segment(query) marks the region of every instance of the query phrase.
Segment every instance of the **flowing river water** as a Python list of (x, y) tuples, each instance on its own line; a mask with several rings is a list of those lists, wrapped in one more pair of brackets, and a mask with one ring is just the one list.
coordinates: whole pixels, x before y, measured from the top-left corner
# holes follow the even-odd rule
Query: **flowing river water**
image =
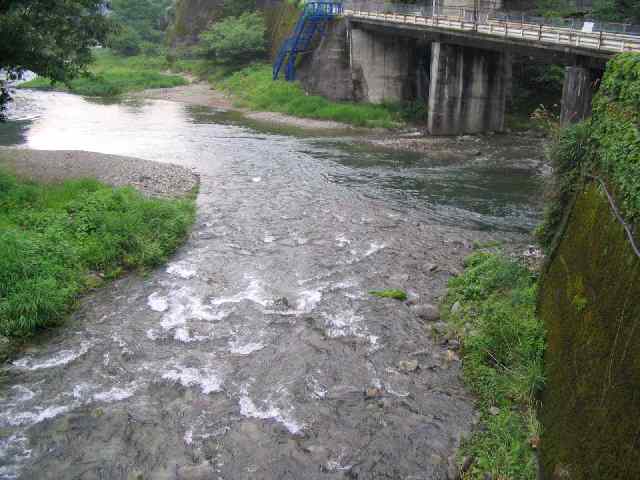
[[(358, 145), (351, 137), (322, 134), (289, 134), (244, 124), (230, 113), (164, 101), (96, 102), (63, 93), (20, 92), (10, 114), (11, 122), (0, 129), (0, 144), (40, 149), (77, 149), (124, 155), (194, 167), (201, 175), (197, 222), (189, 239), (167, 266), (142, 277), (133, 274), (85, 297), (69, 322), (31, 346), (11, 363), (0, 397), (0, 479), (437, 479), (446, 478), (447, 460), (474, 422), (473, 400), (460, 383), (460, 363), (405, 303), (371, 297), (367, 291), (384, 288), (405, 288), (414, 302), (435, 302), (476, 241), (525, 242), (539, 215), (540, 180), (536, 162), (541, 147), (533, 141), (457, 163), (431, 159), (426, 155), (387, 152)], [(410, 373), (398, 367), (403, 360), (418, 360), (420, 368)], [(364, 392), (378, 388), (369, 398)]]

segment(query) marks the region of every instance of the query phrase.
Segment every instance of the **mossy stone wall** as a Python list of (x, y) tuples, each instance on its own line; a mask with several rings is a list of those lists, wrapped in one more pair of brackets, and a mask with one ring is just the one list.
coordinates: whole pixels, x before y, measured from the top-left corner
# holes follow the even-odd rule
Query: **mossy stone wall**
[(177, 0), (175, 7), (175, 16), (168, 33), (170, 43), (175, 46), (182, 45), (191, 45), (197, 43), (199, 34), (217, 19), (221, 17), (224, 4), (224, 0)]
[(634, 253), (623, 228), (613, 215), (606, 196), (597, 184), (590, 184), (578, 193), (564, 232), (541, 280), (539, 304), (539, 313), (548, 331), (548, 347), (545, 356), (547, 378), (540, 415), (543, 426), (541, 457), (543, 479), (593, 480), (597, 479), (620, 480), (640, 479), (640, 262)]
[[(221, 19), (223, 15), (224, 0), (178, 0), (175, 6), (174, 17), (168, 31), (169, 41), (173, 46), (188, 45), (197, 44), (200, 33), (212, 24)], [(271, 58), (275, 57), (280, 46), (293, 31), (301, 11), (298, 7), (282, 0), (258, 0), (257, 4), (258, 10), (264, 14), (267, 31), (267, 40)]]
[(267, 31), (267, 39), (270, 56), (273, 60), (277, 54), (280, 47), (285, 40), (291, 35), (300, 16), (301, 10), (296, 6), (286, 2), (263, 6), (263, 13), (265, 20)]

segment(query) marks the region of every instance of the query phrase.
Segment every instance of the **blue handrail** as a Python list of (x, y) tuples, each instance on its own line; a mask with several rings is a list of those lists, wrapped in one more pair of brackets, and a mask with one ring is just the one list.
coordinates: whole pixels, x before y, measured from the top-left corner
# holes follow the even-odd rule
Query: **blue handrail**
[(273, 79), (277, 80), (283, 66), (286, 61), (285, 78), (288, 82), (295, 80), (297, 54), (308, 51), (317, 33), (324, 35), (328, 22), (343, 13), (343, 4), (339, 2), (321, 1), (309, 2), (305, 4), (292, 35), (285, 40), (279, 50), (274, 63), (273, 70)]

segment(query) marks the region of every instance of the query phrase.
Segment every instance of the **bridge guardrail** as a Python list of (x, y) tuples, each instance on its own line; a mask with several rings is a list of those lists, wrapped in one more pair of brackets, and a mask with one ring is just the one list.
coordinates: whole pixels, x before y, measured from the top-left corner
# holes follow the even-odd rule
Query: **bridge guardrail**
[[(620, 24), (598, 24), (583, 20), (549, 19), (492, 10), (478, 10), (454, 7), (436, 8), (434, 16), (434, 9), (428, 6), (381, 3), (375, 2), (347, 0), (344, 4), (344, 15), (349, 16), (373, 19), (394, 23), (425, 26), (471, 32), (516, 39), (616, 53), (629, 51), (640, 52), (640, 26), (632, 26)], [(605, 26), (618, 28), (618, 34), (605, 31)]]

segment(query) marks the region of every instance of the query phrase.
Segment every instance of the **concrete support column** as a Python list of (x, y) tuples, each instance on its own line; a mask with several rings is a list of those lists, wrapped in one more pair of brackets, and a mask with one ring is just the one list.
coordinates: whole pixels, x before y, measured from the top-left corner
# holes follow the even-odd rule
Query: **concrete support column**
[(504, 120), (508, 67), (511, 61), (510, 55), (500, 52), (496, 52), (435, 42), (432, 46), (431, 77), (430, 81), (428, 130), (434, 135), (454, 135), (478, 133), (504, 130)]
[(410, 38), (382, 34), (354, 28), (351, 32), (351, 59), (353, 76), (358, 99), (373, 103), (394, 102), (399, 102), (412, 99), (415, 89), (416, 61), (414, 53), (415, 49), (415, 41)]
[(561, 124), (564, 126), (574, 123), (578, 123), (591, 116), (592, 110), (593, 88), (593, 83), (594, 77), (588, 68), (580, 67), (566, 67), (562, 101), (561, 118)]

